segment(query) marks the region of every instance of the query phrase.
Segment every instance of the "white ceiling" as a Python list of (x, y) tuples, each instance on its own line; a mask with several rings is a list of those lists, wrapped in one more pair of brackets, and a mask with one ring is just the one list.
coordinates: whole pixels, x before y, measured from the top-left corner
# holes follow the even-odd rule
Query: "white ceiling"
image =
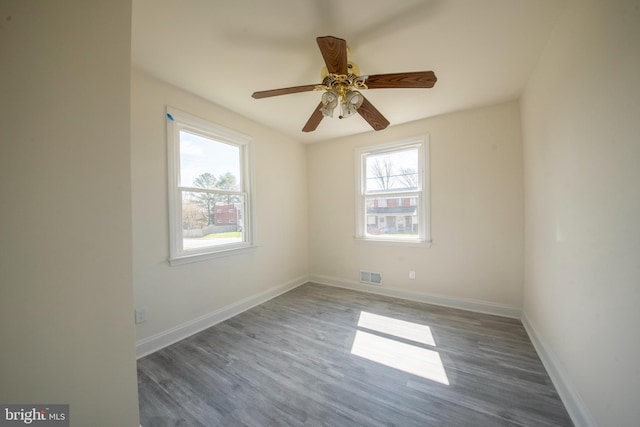
[(250, 96), (254, 91), (320, 83), (320, 70), (324, 64), (315, 40), (317, 36), (331, 35), (345, 39), (350, 49), (350, 59), (358, 64), (362, 75), (432, 70), (439, 79), (433, 89), (382, 89), (365, 91), (365, 95), (390, 122), (391, 126), (449, 112), (515, 99), (519, 96), (539, 56), (563, 3), (558, 0), (235, 0), (133, 0), (132, 47), (132, 65), (156, 77), (282, 132), (297, 140), (308, 143), (359, 133), (373, 131), (359, 114), (344, 120), (325, 118), (314, 133), (302, 133), (301, 129), (320, 101), (320, 92), (309, 92), (256, 100)]

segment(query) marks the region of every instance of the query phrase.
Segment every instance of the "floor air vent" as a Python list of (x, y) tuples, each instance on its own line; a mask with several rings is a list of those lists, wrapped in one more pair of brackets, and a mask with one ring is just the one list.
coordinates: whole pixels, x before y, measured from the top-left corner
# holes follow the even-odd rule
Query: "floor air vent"
[(382, 283), (382, 274), (378, 272), (372, 272), (360, 270), (360, 282), (363, 283), (377, 285), (381, 285)]

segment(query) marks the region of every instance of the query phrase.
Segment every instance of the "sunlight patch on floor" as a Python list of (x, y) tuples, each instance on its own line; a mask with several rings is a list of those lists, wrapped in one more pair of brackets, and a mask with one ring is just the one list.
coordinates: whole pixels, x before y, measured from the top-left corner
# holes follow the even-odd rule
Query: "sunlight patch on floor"
[(426, 348), (421, 345), (416, 345), (393, 339), (395, 337), (421, 344), (435, 347), (433, 336), (428, 326), (377, 315), (366, 312), (361, 312), (358, 327), (385, 334), (385, 336), (357, 329), (351, 351), (352, 354), (423, 378), (438, 382), (445, 385), (449, 385), (449, 381), (444, 368), (440, 355), (437, 351)]
[(435, 342), (429, 326), (419, 324), (412, 322), (405, 321), (362, 311), (359, 318), (358, 327), (364, 328), (405, 339), (432, 346), (435, 346)]

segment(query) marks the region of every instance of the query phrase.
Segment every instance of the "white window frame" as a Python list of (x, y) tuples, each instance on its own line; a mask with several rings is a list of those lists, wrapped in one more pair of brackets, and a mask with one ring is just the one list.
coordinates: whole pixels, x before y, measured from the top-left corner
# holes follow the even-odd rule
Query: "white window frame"
[[(378, 145), (355, 148), (355, 180), (356, 184), (355, 199), (355, 225), (356, 229), (355, 236), (356, 241), (371, 243), (376, 243), (426, 247), (431, 247), (429, 172), (429, 135), (423, 135), (412, 138)], [(368, 156), (398, 151), (402, 151), (411, 148), (418, 148), (418, 162), (419, 176), (418, 189), (414, 191), (408, 191), (404, 190), (398, 191), (391, 190), (385, 193), (375, 193), (365, 194), (366, 190), (365, 182), (366, 178), (366, 170), (365, 161)], [(378, 197), (382, 195), (388, 198), (414, 196), (418, 196), (418, 237), (404, 237), (367, 234), (367, 224), (366, 203), (367, 197)]]
[[(242, 253), (252, 250), (256, 247), (254, 240), (254, 211), (252, 154), (253, 148), (252, 138), (248, 136), (221, 126), (171, 107), (167, 107), (168, 185), (169, 217), (169, 262), (171, 266), (200, 261)], [(245, 206), (243, 232), (243, 241), (186, 251), (183, 248), (182, 217), (182, 191), (191, 188), (180, 184), (180, 134), (182, 130), (211, 139), (239, 147), (240, 151), (241, 185), (239, 192), (243, 195)], [(224, 192), (222, 189), (214, 192)]]

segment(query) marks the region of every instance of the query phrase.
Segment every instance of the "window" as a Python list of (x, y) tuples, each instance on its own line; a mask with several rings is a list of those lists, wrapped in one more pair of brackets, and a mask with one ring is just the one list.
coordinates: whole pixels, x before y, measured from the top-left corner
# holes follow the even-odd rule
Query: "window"
[[(250, 167), (251, 141), (249, 137), (169, 107), (167, 111), (167, 125), (169, 173), (170, 265), (176, 265), (235, 253), (253, 248), (252, 227), (253, 222)], [(229, 212), (233, 212), (234, 224), (229, 221)]]
[(374, 242), (389, 242), (430, 246), (428, 172), (428, 137), (424, 136), (408, 140), (381, 145), (356, 149), (356, 181), (357, 185), (356, 198), (356, 239)]

